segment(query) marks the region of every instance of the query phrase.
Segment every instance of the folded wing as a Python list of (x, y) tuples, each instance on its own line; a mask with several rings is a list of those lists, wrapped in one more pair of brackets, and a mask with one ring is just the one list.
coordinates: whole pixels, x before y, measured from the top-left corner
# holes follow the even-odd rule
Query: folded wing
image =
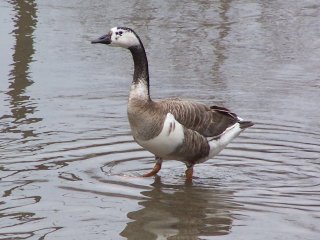
[(221, 134), (229, 127), (240, 121), (236, 114), (233, 113), (227, 109), (222, 107), (214, 106), (209, 107), (203, 104), (194, 102), (176, 99), (167, 99), (162, 101), (158, 102), (162, 109), (173, 114), (176, 120), (189, 129), (196, 131), (202, 135), (206, 137), (213, 137), (217, 136)]

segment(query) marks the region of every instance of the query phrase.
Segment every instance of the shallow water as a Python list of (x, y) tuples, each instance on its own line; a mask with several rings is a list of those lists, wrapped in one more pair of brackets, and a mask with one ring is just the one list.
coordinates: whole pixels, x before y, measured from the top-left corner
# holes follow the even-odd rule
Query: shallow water
[[(320, 5), (317, 0), (303, 1), (136, 1), (32, 1), (13, 1), (0, 2), (0, 32), (1, 36), (0, 83), (0, 188), (2, 196), (0, 202), (0, 239), (269, 239), (318, 239), (320, 232), (320, 55)], [(139, 147), (132, 139), (126, 115), (126, 103), (132, 72), (132, 58), (125, 50), (90, 44), (90, 40), (101, 35), (115, 25), (130, 26), (138, 32), (145, 45), (149, 59), (151, 80), (151, 90), (153, 98), (175, 97), (192, 98), (209, 105), (217, 104), (230, 108), (246, 119), (257, 123), (235, 140), (217, 157), (195, 167), (195, 178), (192, 184), (184, 182), (184, 164), (173, 161), (165, 162), (159, 176), (147, 179), (138, 177), (154, 165), (153, 156)]]

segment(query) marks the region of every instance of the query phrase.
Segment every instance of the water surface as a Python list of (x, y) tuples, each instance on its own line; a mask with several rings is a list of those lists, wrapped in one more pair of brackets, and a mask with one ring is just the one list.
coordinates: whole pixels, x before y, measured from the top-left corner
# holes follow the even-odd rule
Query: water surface
[[(142, 1), (45, 1), (41, 0), (15, 1), (0, 2), (1, 59), (0, 64), (0, 177), (1, 203), (0, 239), (263, 239), (318, 239), (320, 232), (320, 90), (320, 4), (316, 0), (302, 1)], [(126, 50), (90, 44), (90, 40), (105, 34), (112, 26), (131, 26), (139, 33), (148, 54), (151, 80), (151, 93), (154, 99), (179, 96), (212, 105), (216, 104), (227, 107), (257, 124), (236, 139), (217, 157), (195, 167), (195, 178), (192, 184), (184, 182), (185, 165), (174, 161), (165, 162), (160, 173), (154, 178), (138, 177), (154, 165), (153, 156), (133, 142), (126, 115), (126, 104), (133, 69), (131, 56)]]

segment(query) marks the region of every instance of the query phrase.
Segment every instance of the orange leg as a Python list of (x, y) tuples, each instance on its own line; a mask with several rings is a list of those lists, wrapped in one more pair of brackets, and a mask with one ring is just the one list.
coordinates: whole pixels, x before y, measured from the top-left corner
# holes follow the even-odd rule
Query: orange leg
[(191, 167), (187, 168), (187, 170), (185, 172), (186, 176), (186, 180), (191, 181), (192, 181), (193, 175), (193, 167)]
[(143, 175), (143, 177), (149, 177), (153, 176), (159, 172), (161, 168), (162, 163), (162, 159), (157, 157), (156, 158), (157, 161), (154, 167), (150, 172)]

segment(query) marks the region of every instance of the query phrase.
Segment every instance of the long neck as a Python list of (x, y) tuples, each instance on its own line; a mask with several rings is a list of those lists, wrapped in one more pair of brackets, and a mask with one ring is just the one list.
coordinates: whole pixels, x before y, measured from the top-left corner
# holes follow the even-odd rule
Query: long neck
[(149, 84), (149, 80), (148, 63), (145, 51), (143, 46), (141, 42), (141, 45), (139, 46), (130, 47), (129, 50), (130, 50), (133, 57), (134, 65), (134, 72), (132, 85), (130, 94), (133, 95), (130, 97), (137, 97), (141, 99), (151, 100), (150, 99)]

